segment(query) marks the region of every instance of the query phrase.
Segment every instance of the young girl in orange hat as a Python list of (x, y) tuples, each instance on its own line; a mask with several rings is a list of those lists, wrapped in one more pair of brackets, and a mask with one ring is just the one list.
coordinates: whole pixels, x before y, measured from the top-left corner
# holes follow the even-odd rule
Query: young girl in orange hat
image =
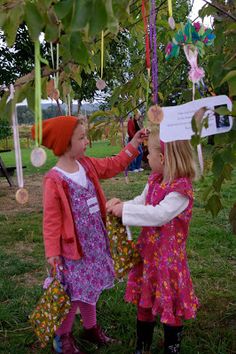
[(156, 316), (159, 315), (164, 327), (164, 354), (180, 353), (180, 346), (184, 320), (195, 318), (198, 306), (198, 300), (194, 293), (187, 261), (186, 245), (192, 213), (193, 199), (192, 181), (195, 176), (195, 165), (189, 141), (177, 141), (165, 143), (161, 141), (157, 131), (152, 131), (149, 137), (148, 144), (148, 160), (152, 172), (149, 177), (146, 187), (141, 195), (128, 202), (122, 202), (118, 199), (114, 198), (107, 202), (108, 211), (121, 218), (124, 225), (130, 225), (143, 226), (137, 242), (137, 248), (141, 256), (142, 261), (133, 267), (129, 274), (125, 297), (126, 301), (137, 304), (137, 344), (135, 354), (150, 353)]
[[(86, 157), (85, 154), (88, 141), (82, 120), (72, 116), (60, 116), (43, 121), (43, 130), (42, 145), (52, 150), (58, 158), (56, 165), (44, 176), (43, 199), (43, 232), (45, 251), (48, 263), (53, 267), (56, 262), (58, 274), (72, 300), (72, 307), (67, 317), (57, 331), (54, 341), (54, 351), (59, 353), (68, 354), (82, 353), (76, 345), (71, 332), (77, 308), (79, 308), (83, 322), (83, 338), (99, 345), (111, 343), (113, 340), (107, 336), (97, 323), (96, 316), (96, 304), (102, 291), (113, 286), (114, 280), (113, 262), (109, 250), (109, 243), (105, 226), (106, 213), (105, 204), (105, 197), (98, 179), (111, 178), (125, 169), (138, 154), (138, 146), (146, 137), (143, 131), (139, 131), (132, 140), (117, 156), (102, 159)], [(32, 127), (32, 136), (35, 137), (35, 127)]]

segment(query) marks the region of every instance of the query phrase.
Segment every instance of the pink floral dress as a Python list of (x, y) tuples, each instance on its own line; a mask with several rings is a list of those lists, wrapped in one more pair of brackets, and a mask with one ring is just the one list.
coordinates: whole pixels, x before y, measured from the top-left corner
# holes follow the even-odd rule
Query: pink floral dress
[(187, 261), (186, 248), (186, 244), (189, 228), (189, 223), (192, 215), (193, 197), (192, 185), (189, 179), (185, 178), (179, 178), (170, 183), (161, 182), (162, 176), (158, 174), (154, 173), (150, 175), (148, 182), (149, 187), (146, 199), (146, 205), (158, 205), (165, 196), (171, 192), (177, 192), (189, 198), (189, 202), (188, 206), (183, 212), (166, 224), (160, 227), (143, 227), (137, 243), (137, 247), (142, 258), (142, 262), (133, 267), (129, 274), (125, 297), (125, 300), (133, 303), (144, 308), (151, 308), (153, 315), (160, 315), (162, 323), (170, 325), (181, 325), (183, 319), (190, 319), (195, 317), (198, 305), (198, 300), (194, 293)]
[(72, 260), (62, 257), (63, 265), (63, 272), (58, 271), (57, 275), (65, 287), (70, 297), (71, 301), (79, 300), (91, 304), (96, 304), (103, 290), (114, 286), (115, 273), (113, 263), (110, 252), (109, 241), (105, 227), (103, 223), (94, 185), (87, 177), (88, 186), (85, 188), (58, 172), (67, 185), (68, 189), (71, 207), (78, 238), (84, 255), (78, 260)]

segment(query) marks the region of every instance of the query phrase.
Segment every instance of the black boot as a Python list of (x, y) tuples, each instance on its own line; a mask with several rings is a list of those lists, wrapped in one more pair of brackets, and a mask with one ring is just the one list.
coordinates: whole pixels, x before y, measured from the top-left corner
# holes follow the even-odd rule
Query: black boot
[(155, 322), (149, 322), (141, 321), (137, 320), (137, 342), (136, 347), (135, 354), (142, 354), (146, 353), (148, 354), (150, 352), (150, 348), (152, 343), (153, 334), (154, 330)]
[(183, 327), (184, 326), (177, 326), (179, 327), (173, 326), (171, 326), (164, 324), (164, 354), (179, 354), (180, 352), (180, 346), (182, 337)]

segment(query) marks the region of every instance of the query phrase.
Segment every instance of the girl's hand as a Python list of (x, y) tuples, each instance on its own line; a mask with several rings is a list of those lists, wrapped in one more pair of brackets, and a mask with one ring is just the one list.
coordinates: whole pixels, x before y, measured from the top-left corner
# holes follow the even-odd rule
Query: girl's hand
[(138, 146), (146, 140), (147, 140), (150, 133), (150, 131), (148, 129), (144, 128), (142, 129), (137, 132), (136, 133), (130, 142), (137, 150)]
[(57, 264), (61, 265), (59, 264), (61, 264), (61, 260), (60, 256), (55, 256), (47, 258), (47, 262), (53, 267)]
[(120, 203), (115, 205), (110, 209), (112, 210), (110, 210), (113, 215), (118, 217), (122, 217), (123, 208), (123, 204), (125, 203), (122, 202)]
[(106, 208), (108, 213), (111, 212), (111, 208), (115, 205), (121, 203), (121, 200), (118, 198), (114, 198), (110, 199), (110, 200), (106, 202)]

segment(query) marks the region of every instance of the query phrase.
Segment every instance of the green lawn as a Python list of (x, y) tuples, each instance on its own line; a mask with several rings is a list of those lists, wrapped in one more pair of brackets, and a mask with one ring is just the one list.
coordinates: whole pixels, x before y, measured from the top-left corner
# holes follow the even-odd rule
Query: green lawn
[[(212, 219), (211, 215), (205, 212), (201, 196), (202, 190), (206, 184), (206, 180), (195, 183), (196, 198), (188, 244), (189, 264), (196, 292), (201, 304), (196, 321), (187, 322), (182, 347), (182, 354), (217, 354), (236, 353), (236, 284), (235, 280), (236, 250), (236, 236), (231, 233), (228, 217), (229, 208), (235, 200), (236, 192), (236, 174), (233, 180), (225, 186), (223, 192), (225, 208), (216, 219)], [(42, 210), (28, 214), (17, 214), (10, 216), (0, 212), (0, 258), (1, 262), (0, 283), (0, 353), (6, 354), (11, 353), (17, 354), (34, 353), (50, 353), (50, 348), (40, 350), (27, 320), (28, 315), (34, 307), (39, 297), (42, 293), (42, 282), (45, 276), (45, 267), (41, 225), (42, 217)], [(117, 283), (114, 289), (104, 292), (99, 301), (98, 308), (98, 318), (103, 327), (113, 336), (122, 340), (122, 344), (98, 350), (99, 353), (110, 353), (129, 354), (133, 353), (135, 338), (135, 307), (123, 302), (125, 283)], [(124, 199), (132, 198), (143, 190), (149, 171), (138, 174), (130, 174), (130, 184), (125, 184), (123, 175), (104, 181), (102, 185), (108, 197), (118, 196)], [(117, 152), (119, 148), (110, 146), (106, 143), (96, 143), (88, 153), (96, 156), (111, 155)], [(161, 324), (157, 323), (152, 353), (162, 353), (161, 345), (163, 337)], [(46, 168), (38, 170), (30, 167), (28, 150), (23, 150), (23, 160), (27, 167), (24, 173), (31, 174), (37, 172), (43, 172)], [(12, 153), (6, 153), (1, 155), (7, 165), (14, 163)], [(84, 342), (79, 342), (88, 353), (94, 353), (96, 348)], [(80, 319), (78, 315), (74, 329), (77, 339), (81, 326)], [(54, 158), (49, 154), (47, 168), (55, 162)], [(138, 236), (138, 229), (134, 228), (134, 237)]]

